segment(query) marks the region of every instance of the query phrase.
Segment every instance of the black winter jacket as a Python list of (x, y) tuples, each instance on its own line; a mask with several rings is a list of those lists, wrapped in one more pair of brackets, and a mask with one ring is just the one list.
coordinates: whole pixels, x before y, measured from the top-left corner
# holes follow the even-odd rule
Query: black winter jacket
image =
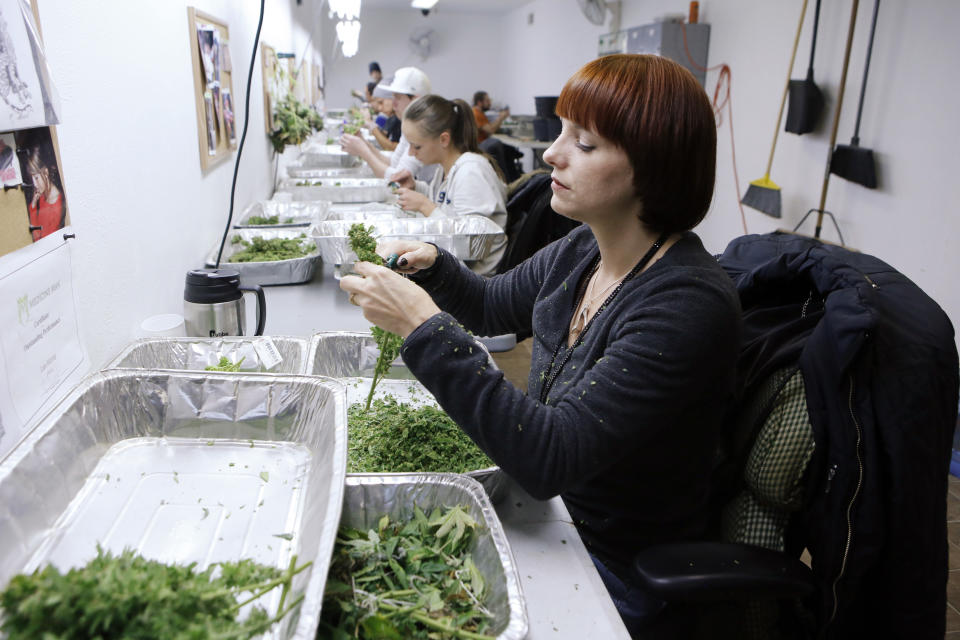
[(807, 470), (805, 504), (788, 532), (787, 545), (797, 552), (805, 546), (811, 551), (813, 570), (820, 590), (814, 608), (827, 638), (943, 638), (945, 629), (945, 594), (948, 566), (945, 514), (948, 469), (958, 401), (958, 361), (953, 328), (944, 311), (909, 279), (875, 257), (786, 233), (739, 237), (729, 245), (719, 261), (736, 282), (745, 315), (744, 383), (748, 385), (789, 358), (798, 358), (806, 386), (807, 402), (816, 448)]

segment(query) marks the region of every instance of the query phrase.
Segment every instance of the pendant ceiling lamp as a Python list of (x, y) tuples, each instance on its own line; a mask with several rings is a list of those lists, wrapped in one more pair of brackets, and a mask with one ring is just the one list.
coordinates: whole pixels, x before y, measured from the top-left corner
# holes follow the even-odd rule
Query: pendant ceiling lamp
[(328, 0), (329, 12), (329, 18), (335, 17), (340, 20), (357, 20), (360, 14), (361, 0)]

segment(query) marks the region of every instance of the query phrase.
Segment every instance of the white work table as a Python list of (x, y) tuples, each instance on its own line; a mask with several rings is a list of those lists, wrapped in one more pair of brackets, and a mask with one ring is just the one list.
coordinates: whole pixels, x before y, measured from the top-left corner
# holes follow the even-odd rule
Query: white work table
[[(625, 639), (629, 636), (581, 540), (561, 499), (557, 497), (547, 501), (536, 501), (510, 480), (507, 494), (495, 507), (515, 557), (527, 606), (530, 640), (580, 638)], [(337, 330), (358, 331), (369, 330), (370, 324), (340, 289), (331, 267), (324, 265), (310, 284), (264, 287), (267, 308), (266, 335), (308, 337), (316, 332)]]

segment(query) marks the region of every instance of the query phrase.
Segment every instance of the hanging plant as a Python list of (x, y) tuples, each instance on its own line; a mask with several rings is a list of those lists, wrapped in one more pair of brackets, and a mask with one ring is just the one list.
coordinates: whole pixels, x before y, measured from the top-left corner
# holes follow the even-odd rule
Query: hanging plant
[(287, 145), (298, 145), (304, 142), (313, 131), (319, 131), (323, 129), (323, 119), (317, 111), (299, 101), (292, 93), (288, 93), (284, 98), (277, 102), (273, 114), (274, 129), (268, 135), (275, 151), (282, 152)]

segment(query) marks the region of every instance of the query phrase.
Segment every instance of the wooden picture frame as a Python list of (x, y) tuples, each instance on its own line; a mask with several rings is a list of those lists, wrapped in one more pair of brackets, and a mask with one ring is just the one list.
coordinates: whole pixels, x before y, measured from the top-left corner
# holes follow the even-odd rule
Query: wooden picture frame
[(278, 72), (279, 66), (276, 51), (273, 47), (261, 41), (260, 47), (261, 57), (262, 83), (264, 104), (264, 113), (265, 127), (267, 135), (271, 134), (273, 130), (273, 109), (271, 93), (271, 86), (278, 86)]
[[(230, 30), (224, 21), (187, 6), (189, 38), (194, 79), (198, 142), (201, 166), (204, 172), (228, 158), (237, 147), (238, 129), (236, 118), (236, 99), (232, 84), (232, 63), (227, 57)], [(206, 41), (202, 50), (200, 42), (201, 36)]]

